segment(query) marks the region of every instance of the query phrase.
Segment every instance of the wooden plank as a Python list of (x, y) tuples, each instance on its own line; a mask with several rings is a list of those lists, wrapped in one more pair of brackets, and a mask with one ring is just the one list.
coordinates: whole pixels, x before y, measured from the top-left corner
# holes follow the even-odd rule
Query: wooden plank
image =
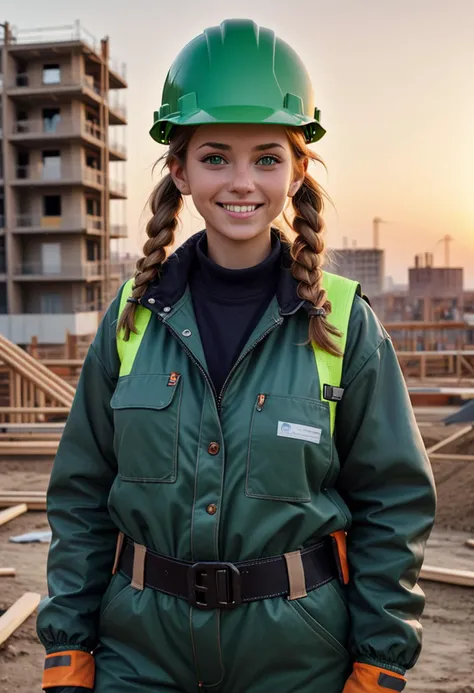
[(469, 425), (457, 431), (450, 436), (444, 439), (428, 449), (427, 452), (429, 455), (439, 450), (447, 445), (452, 442), (464, 436), (469, 433), (473, 430), (473, 426)]
[[(27, 506), (27, 511), (46, 511), (46, 500), (41, 499), (32, 497), (34, 498), (29, 499), (24, 497), (23, 501)], [(9, 508), (12, 503), (12, 498), (6, 498), (4, 499), (0, 498), (0, 508)]]
[(45, 359), (41, 359), (42, 364), (48, 367), (59, 367), (63, 366), (68, 367), (74, 367), (74, 368), (83, 366), (84, 359), (61, 359), (59, 358), (55, 359), (47, 358)]
[(16, 573), (16, 572), (15, 568), (0, 568), (0, 577), (15, 577)]
[(19, 599), (0, 617), (0, 645), (16, 630), (20, 627), (23, 623), (37, 608), (41, 599), (41, 594), (27, 592)]
[(63, 422), (45, 422), (41, 423), (24, 423), (20, 424), (14, 423), (8, 423), (0, 424), (0, 428), (7, 430), (12, 429), (20, 431), (41, 431), (47, 429), (62, 431), (64, 429), (65, 423)]
[(28, 440), (15, 442), (7, 441), (0, 441), (0, 455), (11, 455), (15, 456), (20, 455), (36, 456), (45, 455), (51, 456), (56, 454), (59, 442), (57, 441), (33, 441)]
[(429, 455), (430, 460), (441, 461), (466, 462), (474, 462), (474, 455), (453, 454), (443, 453), (435, 453)]
[(18, 491), (0, 490), (0, 495), (2, 498), (7, 497), (12, 497), (21, 498), (27, 496), (28, 498), (33, 497), (39, 497), (41, 498), (46, 497), (46, 491)]
[(0, 440), (8, 441), (12, 442), (17, 441), (27, 440), (50, 441), (54, 441), (58, 442), (62, 436), (57, 433), (53, 433), (41, 432), (35, 433), (31, 432), (3, 433), (0, 432)]
[(6, 414), (25, 413), (43, 414), (60, 415), (68, 415), (70, 411), (70, 407), (54, 407), (40, 406), (38, 407), (0, 407), (0, 413)]
[(422, 568), (420, 575), (421, 578), (426, 580), (450, 584), (470, 587), (474, 587), (474, 572), (472, 571), (450, 569), (424, 565)]
[(0, 512), (0, 526), (3, 525), (19, 516), (20, 515), (27, 512), (27, 506), (24, 502), (20, 504), (16, 505), (9, 508)]

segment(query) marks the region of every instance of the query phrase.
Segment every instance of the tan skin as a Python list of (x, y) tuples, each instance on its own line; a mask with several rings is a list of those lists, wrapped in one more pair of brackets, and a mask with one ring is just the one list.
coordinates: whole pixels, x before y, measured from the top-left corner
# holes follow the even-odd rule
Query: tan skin
[[(205, 221), (208, 240), (209, 257), (220, 266), (231, 269), (239, 269), (257, 265), (267, 257), (271, 248), (270, 232), (272, 223), (280, 214), (288, 201), (302, 185), (308, 164), (306, 159), (301, 169), (297, 171), (289, 142), (283, 127), (277, 125), (227, 124), (201, 125), (191, 137), (184, 168), (177, 160), (170, 163), (170, 173), (176, 185), (183, 195), (191, 195), (196, 208)], [(249, 211), (229, 210), (223, 205), (258, 205), (257, 209)]]

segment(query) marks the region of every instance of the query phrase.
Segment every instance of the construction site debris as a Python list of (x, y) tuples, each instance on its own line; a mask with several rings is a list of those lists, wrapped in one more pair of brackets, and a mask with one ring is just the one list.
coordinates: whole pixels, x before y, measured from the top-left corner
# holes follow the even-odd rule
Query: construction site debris
[(467, 587), (474, 587), (474, 572), (471, 571), (441, 568), (433, 566), (424, 565), (420, 575), (421, 579)]
[(4, 642), (37, 608), (41, 600), (41, 595), (37, 593), (27, 592), (12, 605), (0, 618), (0, 645)]
[(27, 512), (27, 505), (24, 503), (20, 503), (22, 504), (15, 505), (6, 509), (7, 510), (0, 511), (0, 526), (14, 519), (23, 513)]
[(33, 532), (27, 533), (13, 537), (9, 537), (9, 541), (13, 543), (50, 543), (52, 536), (52, 531), (39, 531), (37, 532)]

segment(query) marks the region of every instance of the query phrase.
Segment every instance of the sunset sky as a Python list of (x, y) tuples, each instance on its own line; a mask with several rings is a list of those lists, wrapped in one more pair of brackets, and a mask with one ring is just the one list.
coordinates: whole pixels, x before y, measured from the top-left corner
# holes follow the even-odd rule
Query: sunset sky
[[(141, 0), (83, 0), (38, 2), (34, 0), (2, 0), (2, 18), (23, 29), (71, 24), (77, 19), (98, 39), (109, 34), (112, 54), (127, 64), (129, 121), (126, 137), (130, 156), (125, 170), (129, 193), (126, 216), (129, 228), (129, 242), (122, 242), (122, 248), (136, 252), (144, 240), (145, 215), (142, 210), (152, 186), (151, 167), (164, 150), (148, 136), (154, 110), (159, 107), (163, 82), (169, 67), (180, 48), (206, 27), (230, 17), (246, 17), (273, 29), (297, 50), (310, 72), (327, 135), (315, 147), (329, 168), (314, 171), (334, 202), (336, 210), (327, 209), (327, 245), (340, 249), (343, 236), (363, 247), (372, 244), (372, 217), (379, 216), (391, 223), (381, 227), (381, 245), (387, 250), (386, 271), (399, 283), (407, 280), (406, 268), (417, 252), (434, 251), (436, 264), (443, 264), (443, 246), (437, 242), (448, 232), (455, 239), (451, 248), (451, 265), (466, 266), (465, 287), (474, 287), (474, 0), (342, 0), (301, 0), (296, 3), (273, 0), (184, 0), (172, 2)], [(181, 238), (202, 227), (199, 219), (187, 213)]]

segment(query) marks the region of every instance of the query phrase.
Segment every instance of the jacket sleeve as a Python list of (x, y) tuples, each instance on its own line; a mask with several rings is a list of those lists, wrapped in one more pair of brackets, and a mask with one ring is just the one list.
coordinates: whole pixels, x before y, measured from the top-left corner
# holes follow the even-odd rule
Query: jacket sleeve
[(338, 488), (352, 515), (352, 524), (348, 530), (347, 540), (350, 580), (347, 591), (351, 623), (349, 650), (356, 665), (343, 693), (383, 692), (389, 689), (402, 691), (405, 671), (415, 664), (421, 648), (421, 627), (419, 621), (424, 605), (424, 595), (417, 583), (423, 559), (425, 545), (433, 524), (435, 511), (435, 491), (431, 468), (414, 416), (406, 385), (391, 341), (370, 308), (357, 296), (352, 323), (352, 345), (346, 354), (342, 385), (345, 389), (342, 401), (338, 405), (335, 440), (341, 463)]
[(44, 689), (79, 686), (91, 690), (94, 685), (94, 661), (91, 653), (97, 643), (97, 622), (100, 603), (111, 576), (117, 535), (117, 530), (110, 518), (107, 507), (109, 492), (116, 475), (116, 460), (113, 446), (114, 428), (110, 401), (115, 388), (119, 367), (115, 336), (115, 324), (119, 302), (115, 299), (105, 316), (85, 359), (72, 407), (56, 455), (47, 495), (48, 518), (52, 531), (52, 540), (47, 563), (48, 598), (42, 603), (37, 620), (37, 633), (47, 653), (43, 683)]

